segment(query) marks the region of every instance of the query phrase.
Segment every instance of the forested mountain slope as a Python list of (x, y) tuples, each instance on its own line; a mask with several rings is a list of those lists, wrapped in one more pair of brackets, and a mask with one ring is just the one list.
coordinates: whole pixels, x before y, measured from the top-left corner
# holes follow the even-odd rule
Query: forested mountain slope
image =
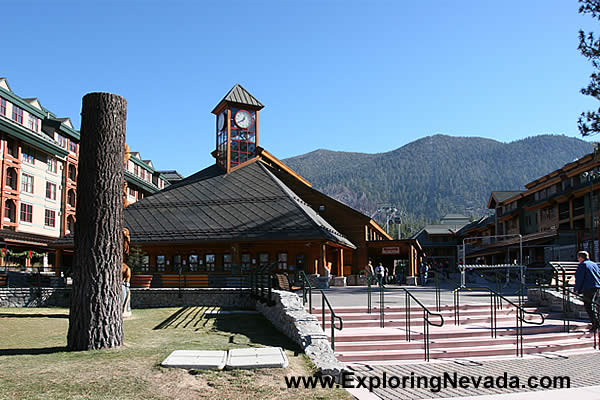
[(319, 150), (283, 160), (289, 166), (311, 182), (315, 188), (369, 215), (383, 202), (404, 208), (412, 216), (435, 220), (447, 213), (461, 213), (480, 215), (487, 212), (486, 203), (492, 190), (524, 190), (525, 184), (554, 170), (594, 150), (592, 144), (576, 138), (556, 135), (540, 135), (508, 143), (477, 137), (454, 137), (443, 135), (436, 135), (417, 140), (390, 152), (373, 154), (341, 152), (326, 150)]

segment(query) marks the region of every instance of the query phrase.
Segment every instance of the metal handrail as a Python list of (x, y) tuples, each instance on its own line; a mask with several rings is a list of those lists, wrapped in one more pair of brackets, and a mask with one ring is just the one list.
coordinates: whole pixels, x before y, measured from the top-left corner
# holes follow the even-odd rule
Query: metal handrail
[(308, 292), (309, 311), (312, 315), (312, 286), (307, 276), (304, 271), (300, 271), (300, 276), (302, 280), (302, 291), (303, 305), (306, 305), (307, 298), (307, 294)]
[[(545, 321), (545, 317), (541, 312), (527, 311), (520, 305), (516, 304), (501, 294), (488, 287), (482, 286), (476, 286), (473, 288), (489, 290), (490, 294), (490, 307), (492, 316), (491, 321), (491, 334), (493, 338), (497, 337), (497, 310), (501, 305), (503, 300), (515, 307), (517, 341), (516, 355), (523, 357), (523, 323), (535, 325), (543, 325)], [(541, 321), (537, 322), (525, 319), (525, 314), (532, 315), (537, 315), (541, 317)]]
[[(423, 325), (424, 347), (424, 357), (425, 361), (430, 361), (429, 325), (440, 327), (444, 325), (444, 319), (441, 313), (435, 313), (431, 311), (424, 305), (407, 289), (402, 287), (392, 288), (395, 289), (403, 290), (405, 294), (405, 324), (406, 340), (410, 342), (411, 338), (410, 326), (411, 324), (411, 307), (410, 303), (412, 298), (423, 310)], [(385, 288), (381, 282), (379, 282), (380, 298), (380, 326), (385, 328), (385, 318), (384, 311), (385, 307), (384, 298), (384, 290)], [(429, 319), (429, 316), (433, 316), (441, 318), (439, 324)]]
[[(322, 303), (322, 323), (324, 333), (325, 331), (325, 303), (329, 308), (331, 319), (330, 326), (331, 324), (331, 344), (332, 350), (335, 350), (335, 337), (334, 335), (335, 329), (342, 330), (343, 328), (343, 321), (342, 317), (336, 315), (327, 297), (323, 291), (319, 289), (321, 293)], [(340, 324), (339, 328), (335, 325), (335, 321), (336, 317), (338, 319)]]
[[(317, 289), (321, 292), (322, 305), (321, 309), (322, 315), (322, 328), (324, 332), (326, 328), (325, 321), (325, 305), (326, 303), (330, 311), (331, 321), (331, 342), (332, 350), (335, 350), (335, 337), (334, 330), (337, 329), (341, 331), (343, 328), (343, 321), (342, 317), (336, 315), (326, 295), (323, 290)], [(312, 292), (313, 288), (307, 276), (304, 271), (300, 271), (300, 276), (302, 280), (303, 300), (303, 305), (306, 305), (307, 297), (306, 295), (308, 292), (309, 311), (312, 315)], [(335, 325), (335, 321), (336, 317), (339, 321), (339, 328)]]

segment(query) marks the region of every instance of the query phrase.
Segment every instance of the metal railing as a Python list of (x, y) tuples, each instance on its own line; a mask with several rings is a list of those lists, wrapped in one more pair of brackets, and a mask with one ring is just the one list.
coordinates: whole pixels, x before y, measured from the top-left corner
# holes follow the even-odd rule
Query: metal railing
[[(496, 338), (498, 329), (497, 322), (497, 310), (502, 308), (502, 301), (504, 301), (515, 307), (516, 327), (516, 355), (523, 357), (523, 324), (543, 325), (545, 321), (545, 317), (541, 312), (529, 311), (525, 310), (522, 304), (517, 304), (507, 298), (489, 287), (481, 286), (470, 287), (476, 289), (481, 289), (489, 291), (490, 297), (490, 308), (491, 312), (490, 329), (492, 338)], [(540, 317), (541, 321), (537, 322), (525, 319), (525, 315), (536, 315)], [(457, 288), (459, 291), (464, 288)]]
[[(423, 329), (424, 351), (424, 361), (430, 361), (430, 352), (429, 329), (430, 326), (441, 327), (444, 325), (444, 319), (442, 314), (432, 312), (415, 297), (408, 289), (401, 287), (395, 287), (390, 290), (402, 290), (405, 295), (405, 336), (407, 341), (411, 341), (411, 301), (416, 302), (421, 307), (423, 314)], [(379, 308), (380, 312), (380, 327), (385, 327), (385, 288), (381, 281), (379, 282), (380, 304)], [(439, 317), (440, 322), (436, 323), (430, 319), (430, 316)]]
[(312, 286), (309, 280), (304, 271), (300, 271), (300, 273), (299, 273), (302, 283), (302, 296), (303, 304), (305, 307), (307, 300), (309, 304), (309, 313), (313, 314), (312, 313)]
[[(497, 309), (503, 309), (503, 301), (515, 307), (515, 315), (516, 319), (515, 323), (516, 339), (516, 355), (522, 357), (524, 352), (523, 341), (523, 327), (524, 323), (536, 325), (543, 325), (545, 321), (545, 317), (542, 313), (533, 311), (526, 311), (523, 306), (523, 284), (520, 283), (518, 291), (518, 305), (497, 291), (485, 286), (477, 286), (463, 287), (450, 279), (442, 278), (456, 286), (453, 292), (454, 319), (455, 325), (460, 325), (460, 295), (463, 290), (488, 290), (490, 297), (490, 334), (492, 338), (496, 338), (498, 330)], [(537, 322), (526, 319), (526, 315), (536, 315), (540, 317), (541, 321)], [(436, 285), (439, 286), (439, 281), (440, 277), (436, 277)]]
[[(325, 333), (326, 327), (326, 321), (325, 304), (329, 309), (330, 316), (331, 340), (331, 344), (332, 350), (335, 350), (335, 329), (339, 330), (343, 330), (343, 318), (337, 315), (323, 290), (318, 289), (321, 295), (322, 328)], [(312, 313), (312, 292), (313, 288), (309, 280), (304, 271), (300, 271), (300, 276), (302, 281), (303, 301), (304, 306), (308, 300), (309, 306), (309, 313)], [(336, 319), (339, 321), (339, 327), (335, 325)]]

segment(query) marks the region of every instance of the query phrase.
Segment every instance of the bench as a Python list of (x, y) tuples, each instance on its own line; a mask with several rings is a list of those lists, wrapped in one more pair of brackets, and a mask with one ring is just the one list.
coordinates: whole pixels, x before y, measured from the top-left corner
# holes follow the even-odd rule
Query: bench
[(8, 285), (8, 275), (6, 274), (0, 274), (0, 287), (7, 287)]
[[(571, 261), (570, 262), (564, 261), (553, 261), (549, 263), (557, 273), (552, 279), (551, 286), (563, 286), (563, 284), (567, 284), (564, 286), (574, 286), (575, 282), (575, 274), (579, 263)], [(564, 271), (564, 281), (563, 278), (563, 269)]]
[[(181, 276), (181, 287), (185, 288), (188, 287), (209, 287), (208, 275), (204, 274), (199, 275), (183, 274)], [(164, 274), (160, 275), (162, 287), (167, 288), (179, 288), (179, 274)]]
[(277, 280), (278, 286), (280, 290), (291, 291), (299, 290), (303, 288), (299, 286), (291, 286), (287, 275), (283, 274), (275, 274)]

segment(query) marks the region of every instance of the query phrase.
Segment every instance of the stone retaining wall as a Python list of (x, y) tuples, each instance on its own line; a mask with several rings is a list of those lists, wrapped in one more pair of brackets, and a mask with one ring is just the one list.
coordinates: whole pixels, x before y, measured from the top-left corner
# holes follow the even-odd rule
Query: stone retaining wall
[(70, 299), (70, 289), (58, 288), (0, 288), (0, 307), (69, 307)]
[[(554, 290), (542, 290), (538, 288), (530, 288), (528, 291), (527, 299), (530, 303), (542, 306), (549, 306), (552, 311), (563, 311), (563, 301), (562, 294)], [(569, 308), (569, 315), (578, 318), (588, 318), (583, 302), (573, 296), (569, 296), (570, 305)]]
[(255, 300), (251, 298), (249, 289), (224, 288), (195, 288), (181, 289), (181, 298), (179, 288), (162, 288), (160, 289), (131, 289), (131, 304), (132, 308), (148, 308), (167, 307), (190, 306), (198, 305), (209, 306), (215, 306), (246, 310), (255, 310)]
[[(131, 289), (131, 300), (132, 308), (145, 308), (168, 307), (191, 306), (195, 305), (214, 306), (229, 308), (255, 310), (255, 301), (251, 298), (249, 289), (212, 288), (196, 289), (182, 289), (180, 294), (179, 289), (164, 288), (162, 289)], [(70, 307), (70, 288), (0, 288), (0, 307)]]
[(339, 378), (345, 366), (337, 360), (331, 347), (327, 336), (323, 331), (316, 317), (305, 310), (301, 300), (296, 294), (282, 291), (273, 291), (273, 299), (275, 303), (272, 307), (259, 302), (256, 303), (256, 309), (264, 315), (278, 329), (300, 346), (323, 375), (331, 375)]

